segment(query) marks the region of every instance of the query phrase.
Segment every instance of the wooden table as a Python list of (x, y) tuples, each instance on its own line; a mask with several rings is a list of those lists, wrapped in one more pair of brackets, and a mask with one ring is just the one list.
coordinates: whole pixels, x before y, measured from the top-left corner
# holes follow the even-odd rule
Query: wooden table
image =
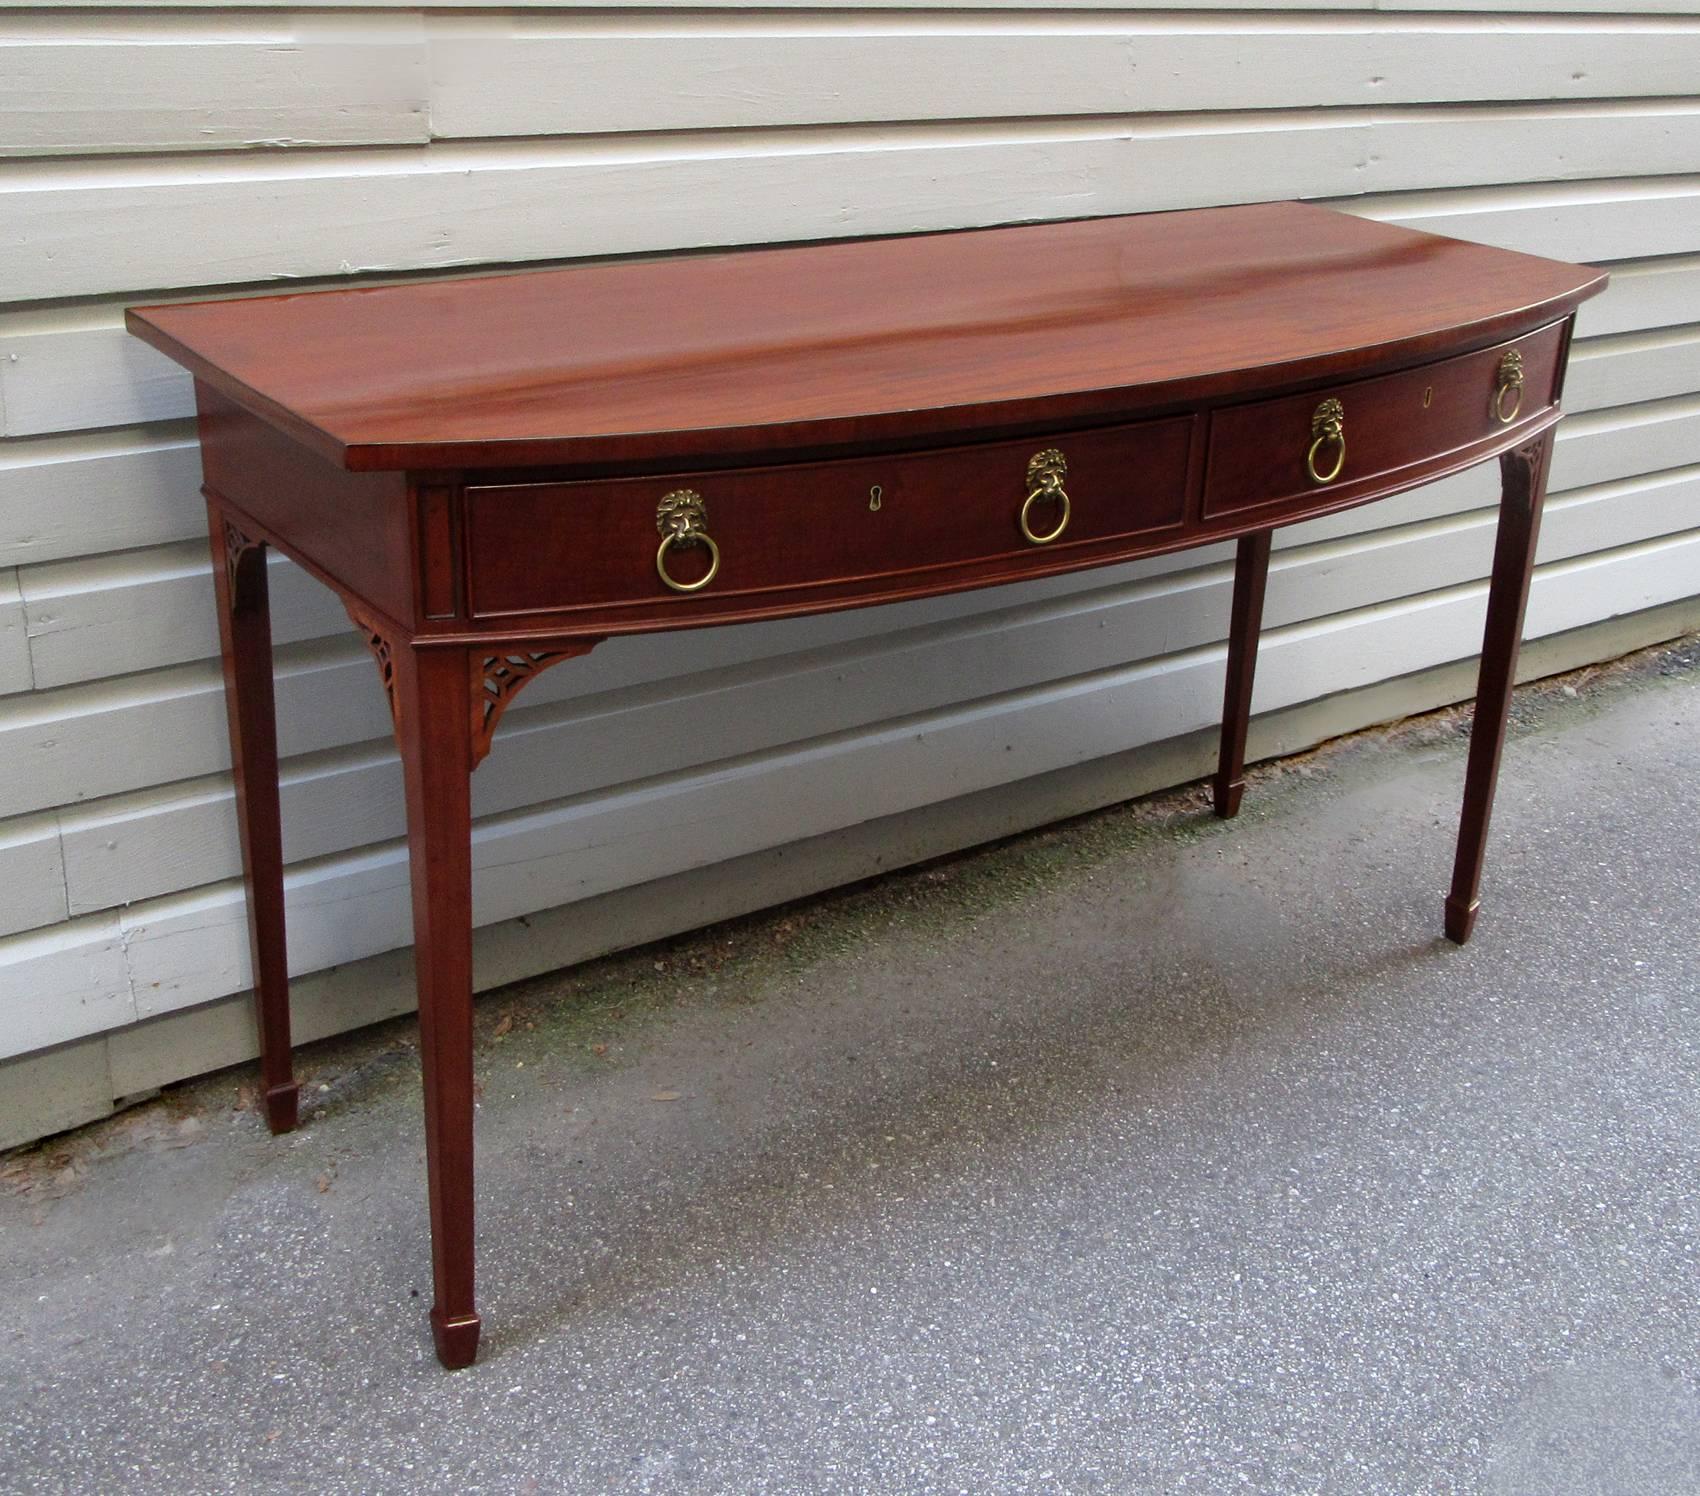
[(1444, 929), (1461, 944), (1472, 927), (1573, 314), (1607, 279), (1595, 270), (1430, 236), (1303, 205), (1270, 204), (133, 309), (128, 327), (195, 374), (252, 938), (266, 1113), (274, 1133), (295, 1126), (265, 546), (275, 545), (338, 592), (378, 663), (404, 765), (413, 893), (438, 1357), (451, 1368), (473, 1361), (482, 1324), (474, 1302), (469, 781), (506, 706), (536, 672), (618, 634), (796, 615), (998, 584), (1238, 538), (1216, 812), (1236, 813), (1272, 528), (1384, 497), (1494, 456), (1502, 460), (1502, 500), (1460, 834)]

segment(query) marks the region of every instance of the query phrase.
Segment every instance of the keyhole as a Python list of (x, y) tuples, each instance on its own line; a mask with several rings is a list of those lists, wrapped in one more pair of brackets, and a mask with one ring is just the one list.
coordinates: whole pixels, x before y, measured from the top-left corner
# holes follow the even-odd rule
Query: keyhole
[(1422, 404), (1425, 409), (1431, 408), (1433, 394), (1433, 386), (1425, 387)]
[(869, 493), (869, 511), (879, 511), (882, 504), (882, 485), (876, 484), (871, 486)]

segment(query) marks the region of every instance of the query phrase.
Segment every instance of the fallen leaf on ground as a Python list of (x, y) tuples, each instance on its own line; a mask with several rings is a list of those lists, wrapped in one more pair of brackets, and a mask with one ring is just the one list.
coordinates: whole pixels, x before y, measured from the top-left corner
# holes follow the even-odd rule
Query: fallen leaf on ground
[(199, 1117), (189, 1116), (183, 1118), (177, 1123), (174, 1136), (169, 1140), (172, 1146), (183, 1146), (199, 1137), (205, 1130), (205, 1124)]
[(681, 1099), (681, 1093), (677, 1091), (658, 1091), (651, 1094), (650, 1099), (654, 1101), (669, 1102)]

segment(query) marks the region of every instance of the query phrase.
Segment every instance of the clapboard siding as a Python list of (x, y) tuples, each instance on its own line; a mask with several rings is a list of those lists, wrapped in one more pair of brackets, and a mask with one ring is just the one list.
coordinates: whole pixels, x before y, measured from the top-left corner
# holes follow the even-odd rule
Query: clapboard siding
[[(599, 18), (522, 18), (494, 34), (482, 17), (434, 20), (430, 26), (432, 134), (452, 138), (997, 117), (1041, 117), (1477, 101), (1594, 99), (1688, 94), (1700, 72), (1700, 26), (1684, 21), (1651, 27), (1587, 21), (1456, 19), (1417, 30), (1384, 16), (1319, 16), (1208, 23), (1053, 17), (1043, 25), (1000, 26), (994, 17), (944, 23), (931, 16), (905, 26), (871, 15), (844, 29), (754, 21), (727, 34), (717, 18), (669, 30), (622, 30)], [(1577, 68), (1578, 45), (1585, 46), (1589, 66)]]
[[(899, 128), (885, 145), (866, 131), (761, 132), (733, 153), (721, 142), (443, 144), (408, 154), (381, 150), (314, 162), (310, 173), (292, 161), (220, 157), (195, 170), (145, 171), (23, 165), (0, 228), (0, 254), (19, 299), (85, 295), (120, 289), (335, 274), (643, 251), (665, 242), (683, 248), (774, 239), (900, 232), (1043, 216), (1197, 204), (1210, 199), (1322, 193), (1352, 178), (1360, 159), (1354, 131), (1289, 120), (1277, 127), (1176, 133), (1169, 123), (1126, 134), (1060, 125), (1011, 142), (985, 126)], [(115, 243), (109, 225), (120, 220), (127, 230)], [(196, 232), (208, 222), (220, 224), (217, 236)]]
[(188, 426), (165, 436), (139, 430), (79, 434), (0, 443), (0, 566), (54, 560), (182, 539), (204, 530), (199, 453)]
[[(711, 247), (1304, 196), (1396, 223), (1614, 267), (1614, 285), (1580, 315), (1529, 626), (1542, 636), (1694, 598), (1700, 579), (1700, 3), (1262, 4), (1021, 3), (527, 6), (333, 3), (317, 5), (38, 5), (0, 31), (0, 493), (0, 1007), (0, 1054), (71, 1046), (238, 991), (249, 979), (190, 391), (183, 373), (121, 331), (126, 303)], [(1208, 725), (1218, 713), (1232, 549), (1219, 546), (1077, 577), (847, 614), (607, 644), (529, 685), (476, 778), (476, 919), (485, 925), (1096, 759)], [(375, 669), (334, 598), (289, 562), (272, 560), (293, 968), (309, 972), (403, 946), (410, 937), (399, 776)], [(1496, 477), (1483, 469), (1280, 534), (1256, 705), (1264, 712), (1469, 658), (1479, 646)]]
[(123, 330), (121, 306), (113, 309), (113, 321), (106, 326), (0, 336), (0, 436), (27, 436), (104, 427), (135, 425), (190, 417), (193, 412), (192, 381), (186, 370)]
[(1607, 482), (1626, 473), (1644, 471), (1649, 452), (1659, 454), (1653, 459), (1660, 468), (1700, 463), (1700, 398), (1683, 397), (1634, 407), (1575, 415), (1562, 426), (1553, 462), (1552, 481), (1559, 488)]
[[(0, 39), (1, 154), (95, 154), (297, 145), (373, 145), (509, 135), (558, 135), (847, 123), (1481, 101), (1625, 98), (1683, 95), (1700, 72), (1700, 27), (1690, 21), (1453, 17), (1415, 29), (1407, 19), (1368, 14), (1195, 19), (1182, 30), (1163, 17), (862, 15), (850, 11), (804, 28), (792, 20), (699, 16), (634, 26), (594, 14), (526, 16), (493, 28), (487, 17), (385, 17), (348, 24), (350, 18), (231, 16), (214, 29), (184, 16), (138, 17), (107, 36), (78, 38), (78, 23), (43, 16)], [(1576, 67), (1578, 45), (1587, 47), (1588, 67)]]
[(1624, 334), (1574, 343), (1564, 394), (1565, 407), (1573, 412), (1594, 411), (1632, 401), (1643, 401), (1700, 391), (1700, 325)]
[(19, 579), (15, 569), (0, 570), (0, 695), (27, 690), (34, 684), (31, 673), (27, 635), (27, 621)]
[(427, 67), (422, 25), (400, 13), (380, 19), (318, 16), (197, 18), (158, 16), (102, 24), (93, 35), (85, 21), (55, 17), (13, 18), (0, 33), (0, 156), (166, 152), (258, 146), (401, 144), (427, 141)]
[[(29, 660), (37, 687), (70, 684), (217, 656), (219, 646), (210, 563), (205, 545), (194, 541), (142, 551), (119, 552), (107, 557), (28, 568), (20, 577)], [(350, 623), (335, 594), (274, 552), (268, 553), (273, 640), (279, 646), (347, 631)]]
[(1576, 332), (1579, 339), (1671, 325), (1700, 323), (1700, 256), (1680, 255), (1665, 258), (1611, 263), (1612, 280), (1605, 292), (1583, 305), (1578, 314)]
[(49, 814), (17, 818), (0, 825), (0, 886), (7, 890), (6, 898), (0, 902), (0, 936), (64, 921), (70, 913), (64, 880), (63, 847), (57, 815)]
[(10, 1054), (23, 1054), (134, 1022), (137, 1014), (124, 947), (125, 935), (115, 914), (58, 925), (11, 943), (6, 981), (0, 984), (0, 1036), (4, 1036), (3, 1046)]
[(1486, 191), (1443, 191), (1366, 199), (1350, 206), (1362, 215), (1427, 231), (1518, 250), (1591, 261), (1608, 261), (1640, 255), (1691, 254), (1700, 238), (1700, 175), (1663, 179), (1640, 178), (1568, 188), (1539, 184), (1527, 188)]
[[(203, 165), (21, 163), (0, 226), (0, 255), (20, 301), (192, 283), (205, 284), (641, 252), (663, 243), (692, 248), (787, 238), (841, 237), (1292, 197), (1432, 189), (1440, 182), (1497, 183), (1474, 192), (1430, 191), (1415, 210), (1381, 198), (1363, 211), (1460, 235), (1585, 245), (1594, 260), (1694, 252), (1700, 177), (1648, 175), (1691, 163), (1696, 115), (1688, 108), (1648, 116), (1511, 110), (1504, 119), (1340, 118), (1340, 111), (1282, 111), (1269, 116), (1160, 116), (1132, 121), (907, 126), (744, 132), (735, 152), (718, 133), (640, 141), (445, 143), (410, 152), (311, 153), (312, 164), (247, 155), (213, 157)], [(1506, 181), (1565, 179), (1578, 152), (1590, 180), (1601, 171), (1586, 141), (1615, 128), (1631, 180), (1529, 189)], [(1402, 146), (1401, 131), (1430, 140)]]

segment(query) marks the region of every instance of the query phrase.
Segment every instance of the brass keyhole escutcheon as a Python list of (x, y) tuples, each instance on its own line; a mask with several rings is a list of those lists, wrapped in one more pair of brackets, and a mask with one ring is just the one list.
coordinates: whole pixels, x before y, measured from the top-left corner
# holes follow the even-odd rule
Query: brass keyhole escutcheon
[(876, 483), (869, 489), (869, 502), (868, 507), (870, 511), (877, 512), (882, 508), (883, 490), (881, 485)]
[(1433, 387), (1429, 386), (1425, 388), (1422, 401), (1423, 408), (1427, 409), (1431, 407), (1433, 398)]

